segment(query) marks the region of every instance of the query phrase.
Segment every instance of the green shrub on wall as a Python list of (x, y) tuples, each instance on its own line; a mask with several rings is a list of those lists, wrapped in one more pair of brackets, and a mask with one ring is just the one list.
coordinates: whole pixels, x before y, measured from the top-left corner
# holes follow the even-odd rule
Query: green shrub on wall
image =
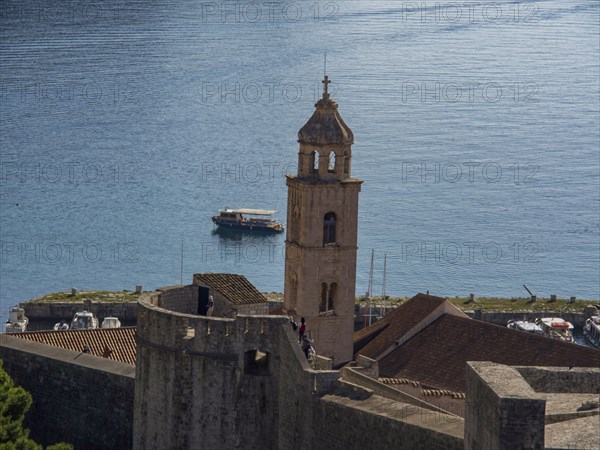
[[(0, 450), (43, 450), (42, 446), (29, 439), (29, 430), (23, 428), (23, 420), (32, 403), (31, 395), (21, 387), (15, 387), (12, 378), (2, 369), (3, 361), (0, 359)], [(47, 447), (47, 450), (71, 450), (74, 448), (70, 444), (60, 443)]]

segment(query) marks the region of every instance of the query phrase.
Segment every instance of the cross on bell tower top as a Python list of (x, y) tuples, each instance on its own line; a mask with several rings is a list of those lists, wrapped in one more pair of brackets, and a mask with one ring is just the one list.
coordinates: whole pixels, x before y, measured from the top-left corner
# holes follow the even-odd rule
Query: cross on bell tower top
[(330, 98), (330, 94), (328, 92), (328, 86), (331, 82), (331, 80), (329, 80), (327, 75), (324, 75), (324, 80), (323, 78), (322, 82), (324, 85), (323, 99), (328, 99)]

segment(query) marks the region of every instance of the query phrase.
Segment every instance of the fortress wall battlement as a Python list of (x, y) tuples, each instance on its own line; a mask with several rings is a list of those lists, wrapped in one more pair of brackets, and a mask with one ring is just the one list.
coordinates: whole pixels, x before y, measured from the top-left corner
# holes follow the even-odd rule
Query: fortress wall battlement
[(240, 315), (235, 318), (223, 318), (202, 316), (165, 308), (169, 306), (181, 307), (185, 311), (190, 311), (189, 299), (192, 295), (191, 289), (175, 287), (166, 291), (161, 291), (141, 296), (139, 302), (138, 321), (139, 325), (138, 336), (145, 341), (183, 351), (239, 353), (243, 351), (258, 350), (264, 352), (272, 351), (274, 340), (274, 334), (276, 329), (287, 324), (287, 318), (279, 316), (250, 316)]
[(156, 305), (162, 308), (188, 314), (196, 314), (198, 307), (198, 287), (191, 285), (180, 285), (176, 286), (159, 288), (156, 292), (151, 293), (150, 296), (156, 301)]
[(186, 287), (177, 286), (140, 297), (138, 301), (138, 347), (137, 351), (134, 436), (134, 449), (187, 448), (273, 448), (276, 437), (278, 385), (281, 372), (279, 355), (280, 335), (284, 329), (290, 328), (286, 316), (237, 316), (233, 318), (219, 318), (190, 314), (194, 293)]
[[(313, 370), (302, 351), (296, 335), (285, 316), (238, 315), (233, 318), (218, 318), (189, 314), (192, 295), (183, 286), (177, 286), (163, 298), (165, 290), (142, 296), (138, 299), (139, 317), (133, 444), (133, 449), (194, 448), (204, 449), (213, 448), (323, 448), (324, 444), (334, 450), (348, 448), (349, 442), (364, 447), (390, 448), (391, 441), (386, 431), (395, 420), (394, 447), (399, 449), (440, 448), (458, 449), (462, 447), (462, 433), (445, 431), (432, 436), (431, 429), (405, 425), (412, 419), (401, 416), (392, 419), (382, 411), (392, 400), (370, 395), (367, 390), (340, 382), (338, 370)], [(375, 436), (367, 431), (372, 427), (382, 430)], [(348, 440), (339, 440), (340, 432), (348, 434)], [(351, 434), (347, 429), (347, 423), (354, 423)], [(181, 310), (168, 310), (166, 306), (175, 307)], [(403, 403), (397, 402), (396, 408), (403, 407)]]

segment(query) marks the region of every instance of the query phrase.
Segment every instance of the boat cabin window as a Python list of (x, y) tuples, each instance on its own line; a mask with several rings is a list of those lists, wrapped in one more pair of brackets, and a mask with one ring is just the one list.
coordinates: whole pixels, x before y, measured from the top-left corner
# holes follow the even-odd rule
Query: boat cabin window
[(334, 245), (336, 241), (336, 215), (332, 212), (330, 212), (325, 215), (324, 220), (324, 224), (323, 245), (325, 246)]

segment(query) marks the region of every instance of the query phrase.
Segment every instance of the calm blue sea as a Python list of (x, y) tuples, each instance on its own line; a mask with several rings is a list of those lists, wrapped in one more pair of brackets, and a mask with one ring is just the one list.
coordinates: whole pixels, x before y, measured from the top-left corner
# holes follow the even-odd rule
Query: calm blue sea
[(285, 172), (294, 172), (298, 131), (311, 115), (322, 85), (324, 52), (339, 111), (355, 133), (353, 175), (364, 180), (361, 196), (357, 293), (367, 289), (371, 249), (375, 250), (374, 294), (382, 291), (384, 252), (387, 256), (387, 294), (408, 295), (427, 290), (438, 295), (526, 295), (523, 283), (539, 296), (600, 298), (599, 4), (597, 0), (456, 3), (384, 1), (199, 2), (195, 1), (131, 1), (43, 2), (4, 0), (0, 8), (0, 169), (1, 216), (0, 317), (4, 322), (9, 305), (51, 291), (78, 289), (133, 289), (138, 282), (148, 289), (179, 282), (182, 241), (184, 282), (190, 282), (192, 273), (224, 271), (244, 274), (262, 291), (282, 291), (284, 236), (231, 238), (214, 234), (210, 216), (223, 207), (277, 208), (282, 221), (286, 216)]

